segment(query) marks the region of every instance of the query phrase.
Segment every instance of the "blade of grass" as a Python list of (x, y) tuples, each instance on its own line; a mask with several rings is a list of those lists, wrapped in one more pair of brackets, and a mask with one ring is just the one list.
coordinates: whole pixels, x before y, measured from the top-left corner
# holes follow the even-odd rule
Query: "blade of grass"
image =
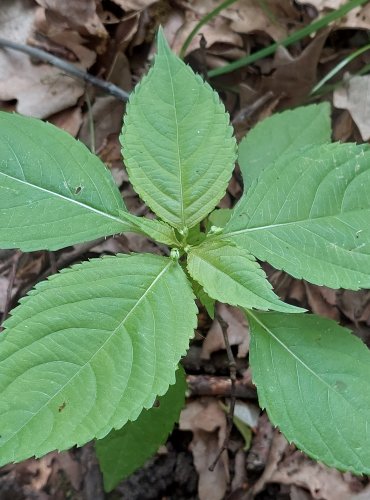
[(319, 30), (320, 29), (325, 27), (332, 22), (342, 17), (355, 8), (368, 2), (368, 0), (351, 0), (341, 7), (330, 13), (318, 20), (293, 33), (284, 39), (256, 52), (224, 66), (220, 68), (215, 68), (207, 73), (210, 78), (229, 73), (235, 70), (250, 64), (275, 53), (278, 47), (282, 46), (286, 47)]
[(200, 19), (200, 20), (188, 36), (184, 42), (179, 53), (179, 57), (183, 59), (190, 44), (195, 36), (199, 31), (203, 25), (207, 23), (216, 16), (223, 10), (237, 1), (238, 0), (226, 0), (220, 4), (220, 5)]
[(311, 91), (310, 95), (314, 94), (324, 86), (324, 84), (334, 76), (342, 69), (353, 60), (362, 54), (370, 49), (370, 44), (362, 47), (348, 56), (341, 61), (330, 71), (315, 85)]

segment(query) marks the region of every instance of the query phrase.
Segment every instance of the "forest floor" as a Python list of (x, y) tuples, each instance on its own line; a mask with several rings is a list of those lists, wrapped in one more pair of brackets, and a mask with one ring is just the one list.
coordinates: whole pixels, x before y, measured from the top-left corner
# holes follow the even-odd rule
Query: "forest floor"
[[(237, 360), (237, 406), (248, 415), (246, 423), (251, 430), (250, 439), (233, 427), (228, 446), (214, 472), (208, 471), (223, 441), (227, 425), (226, 414), (220, 402), (227, 404), (231, 386), (229, 366), (219, 325), (201, 307), (196, 335), (183, 362), (188, 378), (188, 398), (179, 423), (166, 443), (148, 463), (108, 494), (103, 492), (102, 479), (92, 445), (4, 467), (0, 471), (0, 500), (125, 499), (130, 500), (181, 499), (220, 500), (258, 499), (325, 500), (370, 499), (369, 478), (340, 472), (313, 461), (288, 443), (260, 409), (248, 364), (249, 334), (245, 317), (236, 308), (221, 306), (219, 311), (229, 324), (228, 335)], [(278, 111), (314, 102), (329, 101), (332, 105), (333, 141), (367, 142), (370, 137), (370, 46), (341, 69), (337, 66), (370, 42), (370, 3), (365, 3), (329, 25), (238, 69), (209, 79), (210, 84), (218, 91), (230, 115), (238, 141), (259, 121)], [(63, 0), (2, 0), (0, 7), (0, 38), (38, 48), (129, 92), (149, 69), (153, 57), (155, 32), (161, 23), (172, 50), (178, 53), (197, 22), (220, 5), (221, 0)], [(145, 216), (147, 209), (131, 187), (122, 161), (118, 138), (126, 103), (113, 96), (23, 52), (7, 49), (0, 43), (0, 109), (46, 119), (79, 139), (99, 155), (111, 171), (130, 211)], [(206, 78), (209, 71), (214, 71), (287, 37), (344, 5), (342, 0), (281, 1), (277, 0), (242, 0), (231, 3), (202, 26), (186, 50), (185, 61)], [(62, 268), (89, 258), (123, 252), (160, 252), (159, 248), (144, 237), (128, 234), (77, 245), (55, 252), (0, 251), (0, 317), (5, 318), (16, 304), (34, 285)], [(275, 291), (282, 299), (339, 322), (352, 330), (370, 347), (370, 291), (354, 292), (315, 286), (263, 265)], [(243, 191), (240, 173), (236, 170), (220, 208), (232, 208)], [(332, 69), (339, 69), (327, 82), (321, 81)], [(320, 88), (312, 91), (320, 81)]]

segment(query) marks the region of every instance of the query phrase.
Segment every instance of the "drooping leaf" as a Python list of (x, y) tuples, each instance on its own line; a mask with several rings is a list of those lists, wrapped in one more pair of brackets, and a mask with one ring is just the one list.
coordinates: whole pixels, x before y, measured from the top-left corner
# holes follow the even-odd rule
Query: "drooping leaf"
[(25, 251), (44, 249), (55, 250), (69, 245), (128, 230), (129, 226), (118, 217), (118, 210), (125, 210), (124, 205), (118, 189), (105, 165), (83, 145), (67, 133), (51, 125), (36, 119), (8, 113), (0, 112), (0, 248), (20, 248)]
[(212, 319), (214, 319), (215, 315), (215, 300), (208, 295), (204, 290), (202, 286), (198, 282), (194, 280), (188, 274), (188, 277), (191, 282), (193, 291), (196, 296), (200, 302), (205, 308), (208, 314), (211, 318)]
[(320, 103), (285, 111), (281, 113), (277, 113), (257, 124), (246, 136), (239, 145), (238, 160), (243, 177), (246, 192), (262, 171), (283, 156), (292, 154), (307, 146), (323, 144), (331, 141), (330, 103)]
[(253, 256), (245, 250), (234, 245), (227, 241), (210, 239), (201, 245), (191, 248), (188, 254), (188, 270), (193, 279), (200, 283), (208, 295), (214, 299), (231, 305), (265, 310), (269, 309), (286, 312), (302, 312), (305, 310), (286, 304), (279, 299), (272, 290), (271, 284), (267, 280), (266, 275)]
[(100, 466), (103, 473), (105, 491), (110, 491), (120, 482), (140, 467), (158, 450), (159, 446), (165, 442), (175, 423), (178, 419), (185, 400), (186, 383), (184, 370), (180, 367), (176, 374), (176, 384), (171, 386), (165, 395), (158, 399), (158, 404), (147, 410), (143, 410), (135, 422), (128, 422), (121, 429), (110, 432), (104, 439), (96, 441), (96, 450)]
[(179, 242), (176, 237), (174, 229), (166, 223), (159, 220), (154, 220), (143, 217), (138, 217), (125, 211), (120, 211), (120, 217), (125, 221), (131, 225), (133, 232), (138, 232), (146, 235), (158, 242), (163, 243), (167, 245), (173, 246), (178, 246)]
[(158, 50), (153, 67), (143, 79), (131, 96), (124, 122), (121, 140), (124, 158), (131, 182), (140, 196), (160, 218), (181, 230), (192, 227), (203, 219), (214, 207), (224, 194), (233, 169), (236, 156), (236, 147), (229, 121), (229, 117), (215, 92), (181, 60), (172, 53), (160, 28), (157, 41)]
[(223, 209), (216, 209), (212, 212), (209, 214), (208, 221), (209, 223), (208, 226), (210, 230), (212, 226), (223, 228), (227, 223), (230, 219), (232, 215), (232, 209), (225, 208)]
[(257, 185), (243, 197), (224, 230), (223, 238), (227, 238), (244, 247), (259, 259), (267, 261), (277, 269), (282, 269), (297, 278), (303, 278), (315, 284), (338, 288), (357, 289), (370, 286), (370, 197), (368, 188), (370, 184), (370, 150), (365, 146), (357, 146), (353, 144), (334, 144), (317, 146), (298, 154), (287, 162), (283, 158), (261, 174)]
[(315, 315), (290, 315), (275, 313), (258, 313), (247, 311), (251, 332), (250, 361), (261, 407), (266, 409), (273, 424), (278, 426), (289, 441), (293, 441), (297, 446), (312, 457), (333, 467), (358, 473), (370, 473), (369, 425), (370, 421), (370, 352), (360, 340), (349, 332), (332, 321)]
[(120, 428), (128, 419), (135, 420), (143, 408), (151, 408), (156, 395), (163, 395), (175, 380), (175, 371), (181, 356), (185, 353), (196, 322), (196, 309), (191, 288), (181, 267), (171, 259), (148, 254), (136, 255), (121, 255), (92, 260), (68, 269), (38, 285), (5, 322), (6, 330), (0, 341), (0, 464), (22, 460), (33, 455), (40, 456), (54, 449), (66, 449), (76, 444), (81, 445), (94, 438), (102, 438), (113, 428)]

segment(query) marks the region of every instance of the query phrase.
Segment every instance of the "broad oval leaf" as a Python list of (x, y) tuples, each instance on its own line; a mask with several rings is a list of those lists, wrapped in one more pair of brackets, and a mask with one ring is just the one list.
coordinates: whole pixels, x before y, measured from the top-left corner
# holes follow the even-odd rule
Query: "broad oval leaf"
[(370, 473), (369, 425), (370, 421), (370, 352), (362, 342), (348, 331), (330, 320), (313, 315), (288, 315), (276, 313), (258, 313), (247, 311), (251, 332), (250, 361), (261, 407), (266, 409), (273, 424), (278, 426), (289, 441), (293, 441), (302, 450), (315, 459), (342, 470), (349, 470), (356, 473)]
[(176, 374), (176, 384), (169, 387), (167, 393), (158, 399), (158, 404), (147, 410), (143, 410), (135, 422), (127, 422), (121, 429), (112, 431), (104, 438), (96, 442), (96, 452), (103, 475), (105, 491), (110, 491), (120, 482), (144, 464), (158, 449), (166, 440), (179, 416), (185, 402), (186, 383), (184, 370), (180, 367)]
[(332, 144), (312, 147), (287, 160), (283, 158), (261, 174), (257, 184), (241, 200), (224, 230), (223, 237), (229, 239), (245, 248), (259, 259), (267, 261), (277, 269), (282, 269), (296, 278), (303, 278), (315, 284), (336, 288), (360, 289), (370, 287), (370, 198), (369, 194), (370, 176), (370, 151), (365, 147), (352, 144)]
[(192, 278), (200, 283), (208, 295), (214, 299), (231, 305), (265, 310), (269, 309), (286, 312), (303, 312), (303, 309), (284, 303), (274, 293), (271, 285), (268, 281), (264, 272), (253, 256), (245, 250), (234, 245), (227, 241), (211, 239), (200, 245), (189, 249), (187, 267)]
[(331, 139), (330, 103), (320, 103), (285, 111), (281, 113), (277, 113), (257, 124), (239, 144), (238, 161), (243, 176), (245, 191), (257, 180), (262, 171), (283, 156), (292, 154), (307, 146), (329, 143)]
[(236, 145), (228, 115), (217, 94), (181, 60), (172, 53), (160, 28), (157, 42), (158, 50), (153, 67), (136, 88), (130, 99), (125, 117), (121, 140), (123, 147), (123, 155), (130, 179), (135, 189), (142, 198), (160, 218), (179, 229), (189, 228), (202, 220), (214, 207), (224, 194), (233, 169), (236, 156)]
[(81, 143), (62, 130), (36, 119), (8, 113), (0, 112), (0, 248), (19, 248), (25, 251), (44, 249), (54, 250), (76, 243), (86, 241), (127, 230), (129, 225), (118, 217), (118, 209), (125, 209), (120, 193), (105, 165)]
[(191, 288), (179, 264), (166, 257), (144, 254), (140, 255), (122, 255), (91, 260), (64, 271), (37, 286), (13, 312), (13, 316), (5, 322), (6, 330), (0, 340), (0, 464), (22, 460), (33, 455), (40, 456), (54, 449), (66, 449), (76, 444), (81, 445), (94, 438), (102, 438), (113, 428), (120, 428), (128, 419), (135, 420), (143, 408), (151, 407), (157, 395), (163, 395), (175, 380), (175, 371), (181, 356), (185, 353), (196, 322), (196, 309)]

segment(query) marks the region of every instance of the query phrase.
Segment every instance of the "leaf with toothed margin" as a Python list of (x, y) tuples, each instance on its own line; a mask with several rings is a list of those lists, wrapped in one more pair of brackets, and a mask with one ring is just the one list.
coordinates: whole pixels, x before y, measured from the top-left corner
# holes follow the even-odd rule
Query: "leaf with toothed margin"
[(233, 213), (221, 236), (246, 249), (260, 260), (269, 262), (275, 268), (284, 270), (296, 278), (302, 278), (315, 284), (336, 288), (360, 289), (370, 287), (370, 197), (369, 193), (370, 177), (370, 149), (366, 146), (336, 143), (329, 145), (314, 146), (289, 157), (283, 157), (261, 174), (256, 185), (243, 196)]
[(214, 299), (231, 305), (266, 310), (274, 310), (295, 313), (303, 312), (305, 310), (285, 303), (273, 292), (272, 287), (268, 281), (264, 272), (254, 257), (245, 250), (227, 241), (211, 238), (200, 245), (191, 248), (188, 253), (188, 261), (187, 268), (190, 276), (201, 284), (207, 294)]
[(134, 188), (141, 197), (159, 217), (178, 229), (190, 228), (202, 220), (215, 206), (224, 194), (233, 169), (236, 156), (236, 144), (229, 118), (218, 96), (207, 83), (179, 58), (172, 53), (165, 39), (162, 29), (158, 33), (157, 44), (158, 52), (155, 58), (154, 66), (138, 85), (131, 95), (124, 120), (124, 125), (120, 139), (123, 147), (123, 154), (130, 180)]
[(323, 103), (304, 106), (291, 110), (287, 110), (280, 113), (276, 113), (260, 122), (251, 130), (239, 144), (238, 159), (243, 178), (245, 191), (256, 181), (263, 170), (273, 165), (279, 158), (295, 153), (308, 146), (329, 143), (331, 139), (330, 103), (324, 102)]
[(260, 406), (266, 408), (271, 422), (279, 427), (283, 434), (299, 448), (313, 458), (341, 470), (348, 470), (358, 474), (370, 474), (370, 450), (369, 446), (370, 420), (370, 352), (361, 340), (331, 320), (313, 315), (290, 315), (279, 313), (268, 313), (247, 311), (251, 334), (250, 363), (258, 394)]
[(24, 251), (32, 251), (42, 249), (55, 250), (77, 243), (130, 230), (130, 225), (118, 217), (118, 211), (125, 209), (120, 193), (110, 173), (102, 162), (86, 148), (86, 146), (61, 129), (37, 119), (4, 112), (0, 112), (0, 248), (19, 248)]
[(176, 373), (176, 383), (170, 387), (166, 394), (160, 397), (152, 408), (142, 411), (137, 420), (125, 424), (121, 429), (112, 431), (103, 439), (97, 441), (95, 446), (100, 467), (103, 474), (105, 491), (110, 491), (120, 482), (144, 464), (158, 449), (166, 440), (178, 419), (185, 402), (186, 379), (184, 370), (180, 366)]
[(135, 420), (143, 408), (150, 408), (157, 395), (163, 395), (175, 380), (175, 372), (180, 359), (186, 350), (196, 324), (196, 308), (190, 284), (178, 263), (172, 259), (148, 254), (106, 257), (77, 265), (58, 274), (39, 284), (5, 322), (6, 329), (0, 341), (0, 464), (23, 460), (33, 455), (40, 456), (54, 449), (66, 449), (76, 444), (81, 445), (94, 438), (103, 438), (112, 428), (120, 428), (128, 420)]

